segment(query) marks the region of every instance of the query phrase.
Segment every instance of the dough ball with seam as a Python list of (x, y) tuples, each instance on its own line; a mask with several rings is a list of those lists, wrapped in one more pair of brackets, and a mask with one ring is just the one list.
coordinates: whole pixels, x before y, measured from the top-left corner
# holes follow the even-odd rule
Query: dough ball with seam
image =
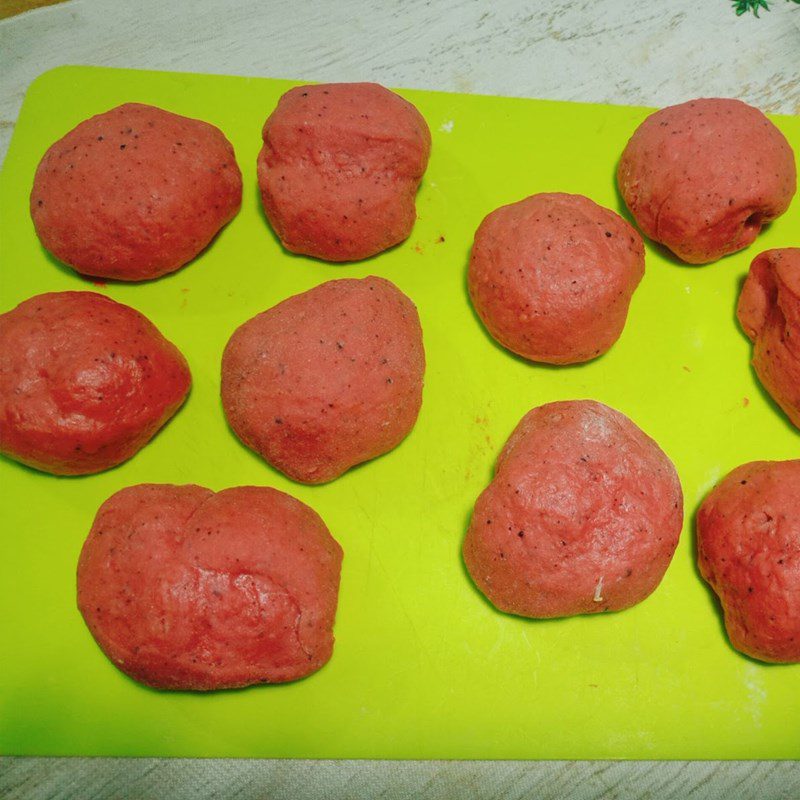
[(784, 248), (762, 252), (753, 261), (739, 297), (737, 313), (740, 324), (753, 343), (753, 367), (763, 386), (794, 424), (800, 429), (800, 248)]
[(796, 189), (796, 168), (794, 154), (783, 133), (759, 110), (736, 99), (703, 98), (664, 108), (648, 116), (633, 133), (623, 152), (617, 171), (618, 188), (627, 206), (645, 235), (669, 248), (679, 259), (692, 264), (709, 263), (749, 246), (756, 238), (764, 225), (781, 216), (788, 208)]
[(365, 259), (404, 241), (410, 234), (416, 220), (415, 197), (430, 155), (431, 135), (424, 118), (409, 101), (375, 83), (334, 83), (294, 87), (283, 96), (263, 127), (264, 145), (258, 157), (258, 179), (265, 211), (275, 233), (289, 251), (335, 262)]
[(214, 492), (196, 485), (145, 484), (124, 488), (101, 505), (80, 555), (77, 573), (78, 607), (100, 648), (118, 668), (139, 682), (161, 689), (209, 690), (241, 687), (257, 683), (276, 683), (300, 679), (320, 669), (331, 657), (342, 553), (321, 518), (309, 506), (282, 492), (267, 487), (245, 486)]

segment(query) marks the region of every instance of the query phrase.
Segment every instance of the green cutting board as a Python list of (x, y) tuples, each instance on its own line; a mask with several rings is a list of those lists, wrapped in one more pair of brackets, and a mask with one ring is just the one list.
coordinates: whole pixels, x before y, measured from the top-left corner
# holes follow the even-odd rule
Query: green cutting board
[[(284, 252), (260, 210), (255, 169), (262, 124), (290, 81), (70, 67), (43, 74), (28, 91), (0, 180), (0, 312), (39, 292), (83, 289), (100, 291), (145, 313), (188, 356), (195, 382), (186, 406), (141, 453), (117, 469), (96, 476), (60, 479), (0, 460), (3, 503), (0, 544), (0, 750), (3, 754), (407, 758), (800, 758), (800, 666), (769, 666), (739, 655), (727, 643), (718, 605), (694, 568), (693, 517), (699, 502), (718, 478), (743, 461), (799, 457), (800, 437), (759, 386), (748, 364), (751, 348), (733, 318), (738, 289), (752, 257), (763, 248), (800, 245), (800, 199), (745, 252), (704, 268), (683, 266), (648, 244), (647, 269), (621, 339), (606, 356), (584, 366), (555, 368), (527, 363), (495, 345), (478, 322), (466, 297), (465, 273), (473, 232), (487, 212), (543, 190), (581, 193), (622, 212), (613, 177), (618, 155), (648, 109), (407, 91), (433, 130), (433, 155), (418, 197), (418, 221), (409, 241), (381, 256), (351, 265), (332, 265)], [(197, 483), (214, 488), (261, 483), (292, 493), (319, 511), (345, 552), (333, 659), (320, 672), (298, 683), (208, 694), (158, 692), (140, 686), (115, 669), (94, 643), (75, 606), (76, 558), (98, 507), (112, 492), (139, 482)], [(500, 448), (520, 417), (534, 405), (571, 398), (595, 398), (626, 413), (661, 445), (678, 467), (686, 495), (686, 525), (673, 562), (657, 592), (626, 612), (547, 621), (528, 620), (499, 613), (472, 586), (459, 555), (473, 501), (487, 483)], [(219, 401), (219, 364), (223, 348), (234, 327), (280, 300), (331, 278), (372, 274), (389, 277), (418, 304), (428, 360), (423, 410), (412, 435), (396, 450), (322, 487), (294, 485), (241, 445), (226, 426)], [(81, 120), (125, 101), (150, 103), (217, 124), (234, 144), (245, 186), (242, 212), (196, 261), (171, 276), (141, 285), (94, 285), (53, 260), (37, 242), (26, 206), (35, 166), (47, 147)], [(800, 151), (800, 119), (774, 119)]]

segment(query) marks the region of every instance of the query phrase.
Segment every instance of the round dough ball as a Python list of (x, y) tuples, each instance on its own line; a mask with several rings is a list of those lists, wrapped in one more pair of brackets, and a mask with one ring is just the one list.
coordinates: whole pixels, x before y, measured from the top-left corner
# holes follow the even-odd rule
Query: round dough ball
[(740, 296), (737, 313), (740, 323), (750, 339), (754, 342), (753, 366), (763, 386), (787, 415), (794, 425), (800, 428), (800, 248), (787, 248), (766, 251), (757, 256), (752, 263)]
[(763, 225), (777, 218), (787, 210), (796, 189), (796, 170), (793, 152), (785, 137), (762, 112), (737, 99), (699, 99), (662, 109), (649, 116), (635, 131), (621, 156), (617, 177), (620, 192), (640, 228), (650, 238), (663, 244), (682, 260), (692, 264), (704, 264), (745, 248), (755, 240)]
[(669, 565), (680, 536), (683, 516), (682, 490), (675, 468), (658, 446), (624, 415), (594, 400), (553, 402), (528, 411), (512, 434), (498, 459), (494, 479), (478, 498), (462, 551), (466, 566), (478, 588), (499, 610), (527, 617), (547, 618), (625, 609), (644, 600), (657, 587)]
[(559, 364), (581, 363), (605, 353), (621, 335), (632, 296), (644, 273), (644, 248), (639, 234), (618, 215), (583, 196), (555, 193), (534, 195), (516, 203), (499, 208), (487, 216), (477, 230), (469, 264), (468, 284), (473, 306), (492, 336), (503, 346), (531, 361)]
[(800, 460), (777, 462), (753, 462), (736, 468), (716, 486), (700, 507), (697, 518), (698, 563), (701, 574), (718, 596), (722, 605), (727, 633), (734, 648), (747, 655), (763, 661), (785, 663), (800, 662), (800, 491)]
[(258, 157), (258, 180), (267, 217), (285, 249), (333, 262), (360, 260), (384, 251), (408, 238), (416, 220), (415, 195), (427, 165), (432, 140), (425, 120), (412, 104), (382, 86), (371, 83), (339, 83), (295, 87), (282, 96), (274, 112), (267, 119), (263, 129), (264, 145)]
[(308, 505), (272, 488), (246, 486), (227, 489), (216, 494), (202, 487), (146, 484), (120, 490), (101, 506), (81, 553), (77, 573), (78, 608), (100, 648), (118, 668), (137, 681), (159, 689), (211, 690), (296, 680), (319, 670), (331, 657), (342, 553), (320, 517)]
[(235, 216), (242, 202), (242, 180), (232, 147), (219, 129), (205, 122), (180, 116), (149, 105), (127, 103), (84, 121), (49, 148), (37, 168), (30, 200), (31, 217), (42, 245), (56, 257), (83, 275), (127, 281), (139, 281), (155, 278), (180, 268), (200, 253), (223, 226)]
[(0, 453), (37, 469), (60, 475), (75, 475), (99, 472), (120, 464), (137, 453), (176, 412), (188, 393), (192, 379), (185, 358), (141, 312), (92, 292), (64, 292), (36, 295), (0, 317)]
[(225, 349), (222, 361), (222, 403), (229, 423), (240, 440), (291, 479), (313, 484), (331, 481), (355, 465), (385, 453), (397, 446), (412, 430), (421, 406), (425, 360), (420, 322), (415, 306), (394, 284), (380, 277), (332, 280), (284, 301), (248, 321), (235, 331)]

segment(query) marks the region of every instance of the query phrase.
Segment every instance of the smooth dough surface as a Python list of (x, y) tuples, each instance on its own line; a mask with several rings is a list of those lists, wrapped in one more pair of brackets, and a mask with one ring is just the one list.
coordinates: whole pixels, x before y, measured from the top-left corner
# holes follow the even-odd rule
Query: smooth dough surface
[(241, 441), (295, 481), (319, 484), (336, 478), (351, 467), (392, 450), (411, 432), (421, 407), (425, 359), (420, 321), (415, 305), (393, 283), (378, 277), (329, 281), (284, 301), (246, 322), (235, 331), (225, 349), (222, 361), (222, 403), (229, 423)]
[(232, 488), (216, 493), (202, 487), (146, 484), (121, 489), (101, 506), (81, 553), (77, 573), (78, 606), (90, 630), (103, 651), (116, 666), (138, 682), (160, 689), (212, 690), (297, 680), (321, 668), (331, 658), (342, 552), (319, 516), (309, 507), (286, 494), (270, 488), (249, 486)]
[(51, 254), (83, 275), (127, 281), (139, 281), (155, 278), (180, 268), (200, 253), (241, 208), (242, 180), (231, 145), (219, 129), (203, 121), (188, 118), (148, 105), (127, 103), (82, 122), (48, 149), (37, 168), (30, 200), (31, 215), (41, 243)]
[(407, 239), (416, 220), (415, 197), (429, 158), (432, 137), (424, 118), (411, 103), (376, 83), (337, 83), (295, 87), (284, 94), (263, 127), (264, 145), (258, 157), (258, 178), (265, 212), (277, 236), (289, 251), (335, 262), (365, 259)]
[(697, 515), (698, 564), (701, 573), (719, 598), (723, 609), (726, 629), (732, 646), (750, 657), (769, 662), (784, 663), (800, 662), (800, 460), (776, 462), (752, 462), (736, 468), (715, 487), (702, 504)]
[(618, 215), (581, 195), (555, 193), (534, 195), (516, 203), (499, 208), (487, 216), (477, 230), (469, 264), (468, 284), (473, 307), (492, 336), (506, 348), (532, 361), (560, 364), (583, 362), (605, 353), (618, 339), (624, 327), (631, 298), (644, 273), (644, 248), (640, 235)]
[(98, 472), (122, 463), (141, 449), (180, 407), (189, 391), (191, 376), (185, 358), (144, 315), (133, 309), (94, 292), (61, 292), (34, 296), (0, 317), (0, 452), (31, 467), (56, 474), (74, 475)]
[(753, 261), (739, 299), (737, 313), (741, 325), (754, 344), (752, 364), (763, 386), (787, 415), (794, 425), (800, 428), (800, 248), (785, 248), (766, 251), (758, 255)]
[(678, 544), (683, 518), (682, 490), (675, 468), (657, 444), (621, 413), (593, 400), (554, 402), (535, 408), (523, 417), (501, 452), (492, 482), (477, 499), (463, 549), (464, 561), (477, 587), (499, 610), (527, 617), (547, 618), (625, 609), (645, 599), (659, 584)]
[(624, 200), (642, 231), (650, 238), (664, 245), (686, 263), (705, 264), (747, 247), (755, 240), (763, 225), (777, 218), (786, 211), (796, 190), (796, 168), (794, 154), (785, 137), (761, 111), (738, 100), (710, 98), (695, 100), (662, 109), (649, 116), (635, 131), (622, 154), (617, 173), (618, 186)]

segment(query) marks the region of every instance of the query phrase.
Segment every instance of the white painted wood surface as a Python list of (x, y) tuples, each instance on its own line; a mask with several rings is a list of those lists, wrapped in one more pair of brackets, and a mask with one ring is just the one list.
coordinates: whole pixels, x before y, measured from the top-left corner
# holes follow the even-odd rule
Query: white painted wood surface
[[(73, 0), (0, 21), (0, 161), (4, 157), (27, 86), (41, 72), (61, 64), (83, 64), (320, 80), (373, 80), (392, 86), (622, 104), (666, 105), (696, 96), (734, 96), (777, 113), (800, 113), (800, 7), (782, 0), (772, 0), (772, 12), (736, 18), (729, 0), (497, 0), (374, 0), (197, 0), (188, 3), (165, 0)], [(800, 799), (800, 766), (796, 763), (528, 763), (205, 761), (0, 758), (0, 796), (12, 800), (32, 798), (250, 798), (361, 797), (404, 798), (601, 798), (750, 798), (786, 800)]]
[(5, 800), (92, 800), (99, 797), (120, 800), (346, 800), (377, 798), (385, 800), (622, 800), (633, 798), (652, 800), (799, 800), (800, 776), (796, 762), (507, 762), (452, 762), (218, 761), (134, 759), (55, 760), (9, 759), (5, 780), (0, 771), (0, 792)]
[(392, 86), (622, 104), (664, 105), (697, 96), (736, 96), (772, 112), (800, 113), (800, 7), (782, 0), (772, 0), (772, 12), (736, 18), (729, 0), (501, 0), (263, 0), (171, 2), (167, 0), (74, 0), (0, 21), (0, 158), (4, 153), (27, 86), (40, 73), (57, 65), (73, 63), (321, 80), (374, 80)]

